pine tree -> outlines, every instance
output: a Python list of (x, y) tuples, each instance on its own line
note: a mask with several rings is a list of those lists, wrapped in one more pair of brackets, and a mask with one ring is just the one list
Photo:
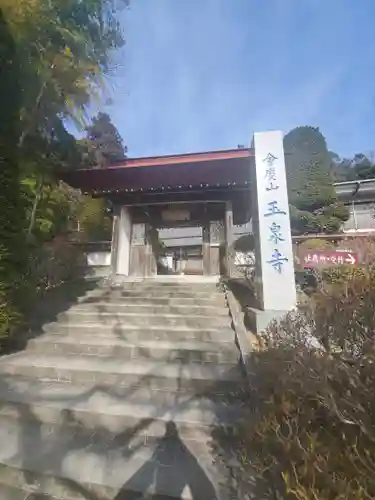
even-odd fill
[(97, 116), (93, 118), (92, 123), (87, 129), (87, 139), (82, 142), (83, 147), (87, 149), (85, 152), (88, 163), (103, 167), (107, 166), (114, 163), (119, 162), (125, 159), (126, 147), (124, 147), (122, 139), (117, 129), (111, 120), (110, 116), (106, 113), (99, 112)]
[(284, 138), (284, 144), (290, 208), (292, 230), (295, 234), (324, 232), (331, 233), (339, 231), (343, 223), (348, 217), (348, 213), (345, 207), (337, 201), (331, 173), (331, 157), (324, 137), (317, 127), (301, 126), (290, 131)]

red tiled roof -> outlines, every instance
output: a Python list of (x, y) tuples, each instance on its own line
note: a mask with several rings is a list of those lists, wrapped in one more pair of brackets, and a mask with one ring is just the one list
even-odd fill
[(236, 149), (226, 150), (195, 153), (190, 153), (175, 155), (171, 155), (150, 157), (128, 158), (123, 162), (107, 167), (107, 169), (120, 168), (144, 167), (176, 164), (189, 163), (202, 162), (218, 160), (227, 160), (241, 158), (248, 158), (253, 155), (252, 150), (246, 148), (242, 149), (238, 148)]
[(62, 179), (72, 186), (81, 189), (86, 192), (101, 191), (123, 191), (152, 190), (177, 187), (187, 188), (197, 186), (221, 186), (247, 183), (249, 179), (250, 159), (253, 150), (245, 149), (230, 150), (180, 155), (145, 158), (128, 159), (123, 163), (105, 168), (82, 169), (64, 174)]

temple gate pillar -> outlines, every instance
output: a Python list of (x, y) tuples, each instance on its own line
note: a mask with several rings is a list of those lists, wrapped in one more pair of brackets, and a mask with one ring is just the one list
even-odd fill
[(223, 220), (210, 220), (210, 229), (209, 233), (210, 249), (210, 275), (215, 276), (219, 276), (221, 272), (221, 255), (223, 246), (225, 246), (225, 234)]
[(203, 274), (207, 276), (211, 274), (210, 250), (210, 221), (205, 212), (205, 217), (202, 224), (202, 248), (203, 270)]
[(120, 207), (116, 206), (114, 207), (113, 218), (112, 230), (111, 253), (111, 275), (115, 275), (117, 271), (118, 246), (119, 234), (120, 209)]
[(144, 222), (137, 222), (132, 225), (131, 245), (130, 254), (130, 276), (135, 277), (148, 277), (150, 272), (150, 260), (152, 256), (152, 251), (148, 233), (149, 231), (149, 224)]
[(225, 239), (226, 267), (227, 268), (226, 272), (228, 277), (234, 276), (235, 257), (234, 253), (234, 239), (233, 216), (233, 209), (231, 201), (227, 201), (225, 208)]
[(122, 206), (119, 211), (119, 215), (114, 218), (114, 232), (112, 244), (116, 244), (117, 249), (116, 253), (116, 274), (125, 276), (129, 276), (130, 254), (130, 247), (132, 226), (131, 215), (128, 207)]
[(296, 292), (292, 243), (283, 142), (282, 132), (278, 131), (255, 133), (253, 139), (253, 146), (255, 150), (255, 165), (251, 167), (252, 205), (252, 211), (253, 231), (255, 239), (255, 275), (257, 294), (260, 309), (250, 309), (250, 315), (253, 325), (258, 332), (266, 329), (270, 322), (283, 316), (296, 307)]

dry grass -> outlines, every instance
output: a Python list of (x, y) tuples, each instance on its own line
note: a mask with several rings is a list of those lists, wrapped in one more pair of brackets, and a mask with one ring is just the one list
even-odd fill
[(254, 409), (254, 419), (240, 429), (241, 442), (239, 452), (243, 466), (242, 482), (247, 482), (246, 467), (255, 467), (260, 478), (268, 480), (269, 494), (263, 498), (279, 498), (295, 500), (364, 500), (375, 498), (375, 398), (373, 394), (375, 379), (375, 267), (369, 266), (359, 273), (345, 274), (345, 279), (323, 287), (317, 292), (304, 312), (292, 313), (281, 322), (272, 326), (262, 339), (262, 349), (251, 358), (252, 382), (247, 395), (247, 401)]

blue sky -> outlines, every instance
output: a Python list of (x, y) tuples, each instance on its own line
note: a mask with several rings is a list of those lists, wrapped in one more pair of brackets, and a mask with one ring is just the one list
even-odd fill
[(280, 129), (286, 132), (298, 125), (319, 126), (326, 138), (330, 149), (347, 156), (360, 151), (375, 150), (375, 38), (373, 34), (375, 15), (375, 0), (131, 0), (130, 9), (120, 14), (127, 44), (115, 57), (116, 66), (107, 81), (108, 92), (114, 104), (101, 107), (110, 114), (129, 149), (129, 156), (147, 156), (237, 147), (238, 144), (249, 145), (253, 131)]

